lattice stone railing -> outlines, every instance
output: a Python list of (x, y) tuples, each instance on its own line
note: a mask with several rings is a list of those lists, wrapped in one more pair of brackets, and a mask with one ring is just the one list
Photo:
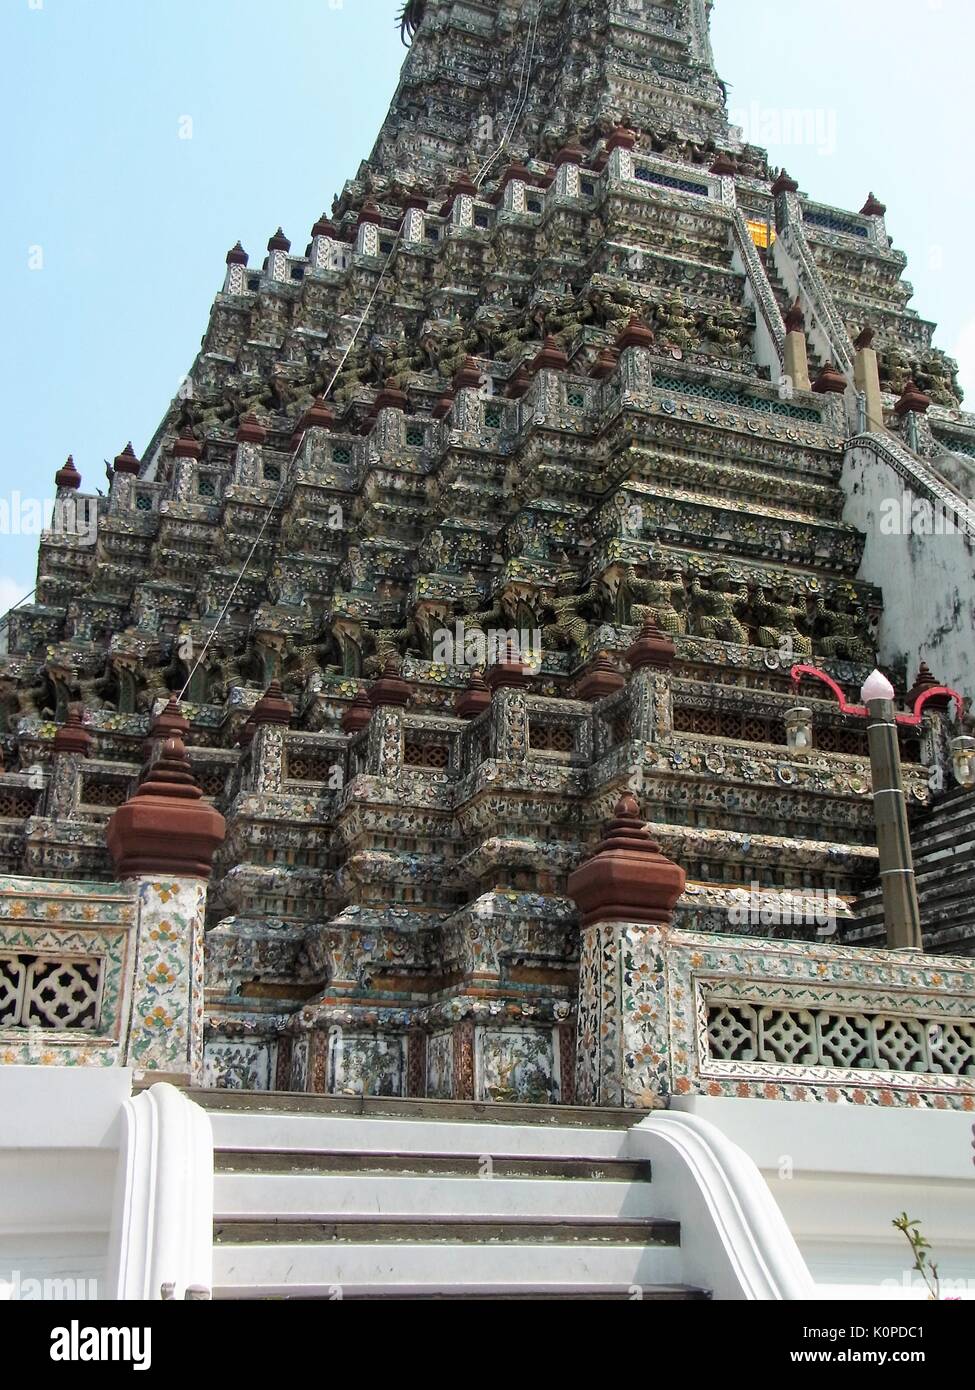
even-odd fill
[(580, 974), (578, 1102), (654, 1107), (667, 1105), (673, 1096), (696, 1095), (975, 1109), (975, 960), (808, 942), (642, 927), (632, 923), (599, 923), (584, 930)]
[(64, 882), (54, 878), (0, 877), (0, 1064), (130, 1066), (188, 1080), (202, 1076), (202, 947), (205, 888), (200, 880), (146, 877), (116, 882)]
[(98, 1026), (104, 961), (98, 957), (82, 958), (66, 958), (62, 956), (0, 953), (0, 1027), (30, 1027), (95, 1030)]
[(752, 1062), (824, 1067), (853, 1068), (975, 1076), (975, 1021), (936, 1014), (918, 1017), (856, 1011), (840, 1006), (817, 1010), (712, 998), (707, 1008), (707, 1059), (712, 1062)]

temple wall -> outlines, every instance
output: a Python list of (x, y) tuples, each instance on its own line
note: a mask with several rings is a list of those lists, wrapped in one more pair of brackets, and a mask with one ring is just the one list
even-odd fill
[(692, 933), (608, 920), (584, 929), (580, 986), (577, 1103), (665, 1108), (681, 1095), (975, 1110), (975, 971), (971, 960), (909, 952)]

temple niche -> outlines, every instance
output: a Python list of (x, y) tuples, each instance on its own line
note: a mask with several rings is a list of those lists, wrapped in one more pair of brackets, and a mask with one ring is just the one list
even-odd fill
[[(876, 946), (882, 938), (867, 733), (817, 698), (814, 748), (799, 758), (786, 737), (795, 663), (812, 663), (854, 693), (881, 660), (903, 693), (916, 677), (926, 632), (886, 646), (882, 577), (864, 570), (865, 530), (851, 521), (843, 486), (846, 440), (873, 421), (905, 478), (941, 456), (969, 480), (975, 422), (962, 412), (955, 368), (915, 310), (877, 198), (854, 213), (815, 203), (731, 126), (698, 5), (593, 5), (546, 7), (532, 19), (505, 0), (466, 5), (413, 0), (403, 6), (404, 75), (372, 152), (304, 239), (277, 230), (257, 257), (232, 247), (199, 353), (141, 458), (130, 444), (113, 462), (108, 496), (94, 496), (71, 459), (56, 474), (57, 497), (89, 522), (43, 533), (35, 599), (9, 615), (0, 667), (0, 873), (103, 885), (115, 879), (105, 828), (167, 745), (166, 785), (193, 786), (226, 822), (205, 901), (205, 1077), (214, 1086), (547, 1103), (576, 1100), (581, 925), (569, 884), (613, 818), (680, 867), (673, 921), (705, 938), (732, 931), (814, 942), (817, 894), (836, 902), (836, 941)], [(930, 707), (922, 726), (902, 729), (901, 755), (911, 811), (923, 818), (944, 785), (952, 713)], [(945, 922), (931, 909), (927, 948), (972, 952), (975, 917)], [(536, 54), (520, 111), (506, 79), (525, 51), (531, 23)], [(765, 908), (788, 896), (789, 919), (742, 913), (742, 895), (756, 886)], [(488, 136), (518, 115), (504, 150)]]

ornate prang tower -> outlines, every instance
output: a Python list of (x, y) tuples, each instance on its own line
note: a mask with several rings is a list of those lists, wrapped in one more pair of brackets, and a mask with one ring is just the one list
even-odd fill
[[(854, 693), (880, 657), (904, 691), (923, 655), (944, 679), (970, 686), (963, 600), (952, 629), (899, 602), (885, 614), (880, 582), (905, 583), (872, 552), (863, 500), (880, 478), (958, 510), (971, 490), (975, 419), (962, 413), (953, 367), (915, 311), (876, 198), (856, 213), (816, 204), (729, 125), (700, 0), (410, 0), (411, 50), (374, 150), (300, 248), (279, 229), (254, 261), (234, 246), (198, 358), (141, 460), (130, 447), (116, 458), (108, 498), (87, 497), (73, 464), (56, 475), (63, 515), (97, 517), (97, 534), (62, 524), (42, 539), (36, 601), (11, 613), (0, 671), (4, 767), (0, 780), (0, 865), (7, 874), (111, 882), (106, 822), (133, 791), (147, 759), (156, 799), (194, 780), (227, 824), (206, 899), (206, 1068), (211, 1085), (569, 1102), (574, 1094), (580, 922), (566, 884), (622, 803), (619, 837), (645, 850), (632, 796), (655, 844), (687, 874), (674, 920), (698, 932), (769, 931), (733, 915), (754, 883), (764, 904), (835, 891), (842, 936), (875, 942), (881, 927), (870, 898), (877, 865), (866, 734), (827, 699), (813, 699), (816, 745), (803, 753), (786, 745), (793, 664), (812, 661)], [(946, 761), (943, 710), (902, 741), (908, 797), (923, 811)], [(815, 915), (778, 935), (815, 937)], [(955, 917), (954, 950), (973, 939)]]

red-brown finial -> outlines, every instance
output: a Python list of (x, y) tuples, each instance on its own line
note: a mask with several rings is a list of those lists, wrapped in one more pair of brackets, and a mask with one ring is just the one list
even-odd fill
[(342, 730), (349, 735), (354, 735), (367, 727), (371, 719), (373, 711), (373, 706), (368, 694), (364, 688), (360, 687), (352, 703), (344, 712), (340, 721)]
[(160, 755), (132, 796), (113, 814), (107, 829), (108, 847), (120, 878), (143, 876), (209, 878), (214, 854), (225, 837), (225, 820), (213, 807), (206, 804), (195, 780), (182, 739), (175, 737), (164, 741)]
[(265, 693), (252, 709), (251, 718), (255, 726), (266, 724), (289, 725), (294, 713), (293, 706), (285, 697), (280, 682), (273, 679), (269, 684)]
[(94, 741), (93, 736), (83, 723), (83, 709), (81, 705), (74, 704), (69, 706), (65, 723), (57, 730), (53, 742), (53, 750), (56, 754), (67, 753), (89, 756)]
[(574, 870), (568, 878), (568, 892), (580, 909), (583, 928), (605, 920), (665, 926), (670, 923), (674, 906), (684, 890), (687, 876), (682, 868), (662, 854), (659, 844), (653, 840), (640, 815), (637, 799), (629, 792), (622, 795), (615, 808), (615, 816), (593, 856)]
[(490, 706), (491, 692), (480, 670), (476, 668), (472, 673), (464, 690), (458, 693), (455, 702), (455, 712), (458, 717), (467, 720), (475, 719)]
[(55, 473), (55, 484), (57, 488), (77, 489), (81, 486), (82, 478), (74, 463), (73, 457), (69, 455), (63, 467)]

